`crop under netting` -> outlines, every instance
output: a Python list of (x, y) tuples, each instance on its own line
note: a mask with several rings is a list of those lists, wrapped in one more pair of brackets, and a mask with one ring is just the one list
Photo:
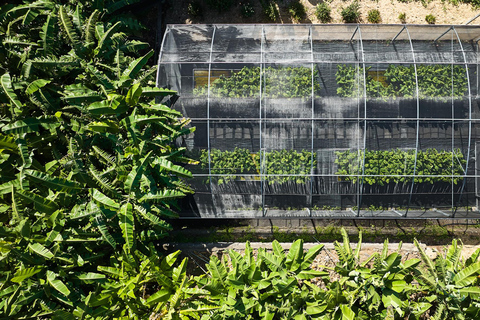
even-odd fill
[(480, 218), (478, 211), (479, 183), (476, 159), (480, 152), (478, 42), (480, 38), (480, 26), (354, 25), (168, 25), (160, 52), (157, 85), (176, 90), (179, 96), (171, 99), (172, 105), (190, 119), (197, 131), (180, 141), (197, 164), (189, 166), (194, 176), (190, 182), (196, 193), (183, 202), (183, 217), (254, 218), (296, 217), (335, 218)]

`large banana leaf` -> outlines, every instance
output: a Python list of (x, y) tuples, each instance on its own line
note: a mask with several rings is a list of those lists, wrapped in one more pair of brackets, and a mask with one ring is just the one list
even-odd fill
[(38, 171), (30, 170), (25, 170), (24, 173), (33, 182), (58, 191), (70, 191), (79, 190), (83, 187), (80, 183), (73, 181), (53, 176)]
[(133, 207), (131, 203), (127, 202), (128, 203), (123, 204), (121, 208), (119, 213), (120, 217), (120, 221), (119, 221), (125, 243), (127, 248), (131, 250), (134, 244), (134, 224)]

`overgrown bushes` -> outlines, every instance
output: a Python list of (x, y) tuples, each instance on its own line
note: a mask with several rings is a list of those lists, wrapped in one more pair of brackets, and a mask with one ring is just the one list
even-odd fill
[[(188, 276), (185, 260), (165, 277), (159, 294), (147, 298), (147, 303), (158, 311), (158, 315), (170, 319), (182, 315), (200, 319), (364, 319), (374, 320), (393, 319), (477, 319), (480, 312), (480, 291), (479, 284), (480, 266), (478, 249), (466, 260), (461, 258), (462, 246), (455, 239), (447, 250), (432, 261), (415, 239), (415, 243), (421, 259), (408, 259), (400, 254), (401, 243), (396, 251), (390, 253), (387, 239), (382, 251), (373, 254), (364, 261), (360, 261), (362, 236), (360, 232), (358, 244), (354, 250), (351, 246), (346, 232), (342, 229), (343, 241), (333, 243), (339, 259), (334, 268), (317, 265), (312, 267), (314, 260), (324, 247), (321, 243), (304, 252), (302, 240), (296, 240), (286, 254), (278, 242), (272, 242), (272, 253), (260, 248), (256, 256), (247, 241), (244, 255), (231, 250), (220, 259), (214, 256), (210, 258), (205, 275), (193, 278)], [(169, 258), (171, 271), (177, 254), (173, 254), (173, 258)]]
[[(260, 67), (243, 67), (240, 71), (234, 72), (230, 77), (222, 76), (211, 83), (210, 92), (211, 96), (238, 98), (239, 97), (258, 97), (260, 94), (260, 82), (261, 76), (263, 83), (263, 89), (262, 96), (273, 98), (312, 97), (312, 72), (311, 68), (301, 67), (280, 67), (278, 68), (268, 67), (263, 70), (262, 75)], [(318, 79), (318, 71), (314, 69), (314, 94), (319, 96), (320, 86)], [(194, 95), (207, 95), (208, 84), (207, 86), (195, 88)]]
[[(426, 183), (445, 182), (457, 184), (463, 180), (464, 171), (463, 168), (466, 164), (464, 157), (460, 150), (455, 150), (454, 153), (447, 151), (439, 151), (435, 149), (419, 150), (416, 155), (414, 150), (403, 151), (399, 149), (386, 151), (378, 150), (368, 150), (364, 153), (363, 151), (337, 151), (335, 163), (339, 166), (336, 174), (340, 175), (343, 181), (350, 181), (355, 183), (362, 178), (363, 172), (363, 183), (370, 185), (382, 185), (390, 183), (404, 183), (411, 182), (416, 160), (415, 183)], [(458, 176), (452, 178), (451, 175)]]
[[(288, 182), (305, 183), (310, 175), (311, 168), (316, 166), (316, 156), (309, 151), (283, 150), (277, 150), (268, 152), (252, 153), (247, 149), (235, 148), (235, 151), (223, 151), (216, 149), (210, 150), (210, 160), (211, 174), (223, 175), (215, 179), (219, 184), (236, 179), (236, 175), (261, 174), (267, 175), (264, 180), (270, 183), (281, 183)], [(199, 158), (202, 169), (208, 168), (209, 161), (207, 150), (202, 150)]]
[(0, 71), (0, 236), (2, 247), (0, 254), (0, 318), (19, 319), (111, 319), (115, 318), (144, 319), (152, 312), (145, 302), (145, 294), (155, 293), (154, 273), (161, 272), (167, 261), (160, 265), (157, 250), (153, 242), (165, 236), (170, 227), (163, 219), (175, 216), (175, 200), (191, 190), (182, 179), (192, 175), (178, 164), (185, 162), (182, 149), (175, 145), (175, 139), (191, 132), (181, 114), (153, 100), (174, 94), (172, 91), (154, 88), (155, 70), (146, 67), (153, 51), (138, 54), (148, 48), (148, 44), (127, 39), (128, 26), (123, 26), (116, 11), (126, 5), (115, 1), (55, 1), (45, 0), (18, 6), (5, 6), (0, 9)]
[(332, 21), (331, 13), (331, 9), (327, 2), (322, 2), (317, 5), (315, 13), (316, 17), (323, 23), (328, 23)]

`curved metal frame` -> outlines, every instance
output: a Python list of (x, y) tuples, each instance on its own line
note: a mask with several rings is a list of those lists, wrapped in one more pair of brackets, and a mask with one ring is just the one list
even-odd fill
[[(468, 167), (470, 155), (471, 143), (472, 119), (472, 102), (471, 87), (469, 71), (465, 51), (462, 44), (461, 40), (455, 28), (452, 25), (452, 30), (454, 31), (462, 51), (462, 53), (464, 60), (467, 80), (468, 88), (469, 113), (468, 124), (469, 127), (468, 132), (468, 144), (467, 151), (466, 164), (464, 172), (464, 178), (458, 202), (460, 202), (462, 198), (466, 182)], [(452, 215), (454, 218), (456, 210)], [(452, 122), (452, 127), (454, 125)], [(452, 152), (453, 155), (453, 149)], [(453, 166), (452, 169), (453, 171)]]

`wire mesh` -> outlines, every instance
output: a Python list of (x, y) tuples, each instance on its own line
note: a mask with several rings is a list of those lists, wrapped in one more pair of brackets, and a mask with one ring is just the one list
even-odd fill
[(330, 218), (478, 218), (478, 179), (476, 159), (480, 135), (478, 97), (478, 44), (480, 28), (473, 26), (359, 25), (169, 25), (162, 42), (156, 85), (176, 90), (180, 97), (174, 107), (191, 119), (197, 130), (183, 141), (191, 157), (199, 161), (199, 165), (188, 167), (195, 174), (191, 182), (196, 192), (185, 207), (184, 215), (225, 218), (299, 217)]

